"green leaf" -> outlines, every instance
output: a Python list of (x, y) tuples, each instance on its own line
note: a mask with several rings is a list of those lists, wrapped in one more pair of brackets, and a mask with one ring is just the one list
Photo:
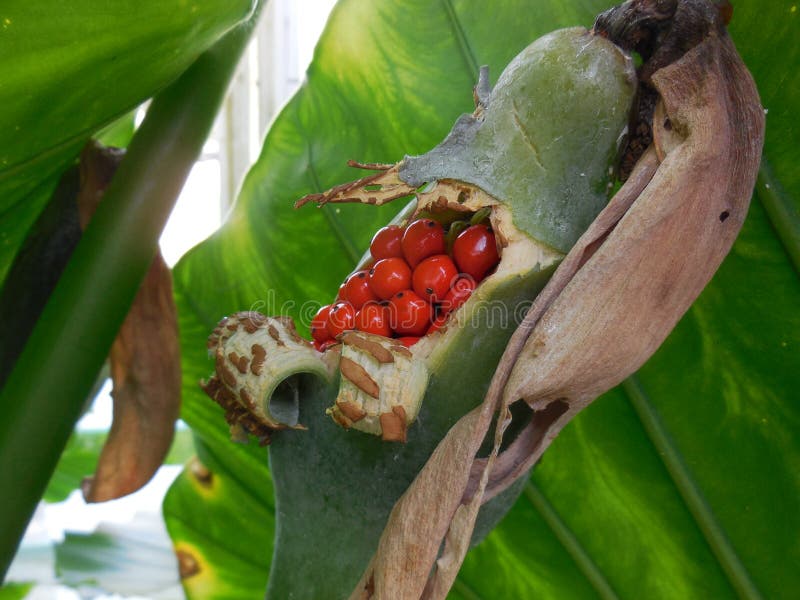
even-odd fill
[[(737, 1), (732, 33), (755, 77), (768, 110), (765, 168), (743, 233), (716, 277), (655, 357), (631, 381), (598, 400), (560, 435), (535, 471), (530, 485), (502, 525), (469, 555), (452, 594), (462, 598), (582, 598), (791, 597), (800, 584), (794, 566), (800, 562), (796, 500), (800, 495), (800, 415), (794, 399), (800, 386), (796, 357), (800, 336), (798, 261), (798, 149), (789, 136), (798, 107), (798, 17), (789, 4)], [(495, 77), (516, 52), (543, 32), (569, 25), (588, 24), (609, 2), (541, 2), (533, 9), (515, 0), (492, 5), (492, 18), (464, 3), (370, 3), (351, 0), (339, 4), (318, 47), (306, 83), (275, 123), (226, 227), (181, 262), (175, 271), (185, 365), (185, 417), (216, 456), (224, 455), (237, 479), (258, 486), (264, 467), (242, 474), (260, 453), (228, 444), (222, 413), (197, 390), (196, 381), (211, 372), (203, 341), (221, 315), (252, 308), (268, 314), (288, 314), (307, 324), (306, 302), (329, 298), (379, 225), (388, 219), (393, 209), (331, 208), (292, 214), (291, 200), (356, 176), (342, 167), (346, 158), (388, 162), (427, 150), (441, 139), (457, 115), (472, 109), (464, 91), (472, 87), (478, 64), (489, 64)], [(246, 547), (248, 556), (263, 556), (271, 551), (251, 529), (237, 531), (236, 548)], [(223, 560), (213, 568), (225, 586), (234, 585), (236, 575)], [(211, 539), (203, 555), (231, 547), (228, 540), (215, 549)], [(186, 584), (191, 598), (208, 597)]]
[(0, 56), (5, 57), (0, 92), (0, 209), (0, 282), (4, 279), (8, 267), (27, 230), (47, 200), (60, 174), (76, 157), (84, 142), (97, 130), (126, 113), (172, 81), (227, 30), (247, 16), (252, 7), (252, 1), (197, 0), (190, 7), (176, 0), (166, 2), (125, 0), (99, 10), (93, 0), (75, 0), (62, 4), (6, 0), (0, 10)]
[(218, 597), (241, 598), (250, 597), (257, 589), (263, 595), (272, 554), (271, 549), (275, 528), (273, 493), (266, 452), (263, 448), (244, 459), (236, 453), (215, 454), (214, 448), (221, 448), (218, 444), (198, 444), (198, 458), (193, 459), (171, 487), (164, 502), (164, 517), (177, 554), (185, 590), (189, 597), (204, 597), (207, 593)]
[(89, 534), (67, 532), (63, 540), (55, 545), (55, 568), (60, 583), (74, 587), (93, 588), (125, 597), (134, 596), (155, 597), (161, 592), (177, 587), (177, 578), (175, 558), (160, 519), (152, 513), (137, 514), (128, 524), (100, 524), (95, 531)]
[(133, 136), (135, 129), (135, 118), (137, 109), (135, 109), (122, 116), (94, 134), (92, 137), (105, 146), (110, 146), (120, 148), (124, 148), (128, 146)]
[[(25, 526), (67, 440), (85, 398), (155, 252), (157, 240), (188, 170), (198, 155), (251, 29), (242, 25), (197, 59), (194, 65), (156, 99), (94, 217), (78, 245), (0, 395), (0, 488), (15, 491), (0, 496), (0, 572), (4, 573)], [(34, 140), (35, 157), (3, 148), (10, 167), (0, 174), (0, 186), (6, 182), (15, 190), (34, 189), (35, 168), (43, 170), (50, 152), (65, 156), (76, 148), (75, 137), (50, 145)], [(202, 36), (206, 45), (240, 18), (248, 16), (253, 5), (249, 0), (205, 6), (199, 23), (187, 16), (180, 20), (190, 28), (186, 36), (208, 32), (210, 39)], [(4, 25), (33, 25), (29, 19), (40, 16), (14, 4), (14, 17), (5, 17)], [(37, 54), (19, 33), (8, 38), (19, 44), (21, 55), (30, 58)], [(81, 65), (83, 44), (75, 43), (74, 62)], [(51, 135), (70, 128), (50, 123)], [(38, 125), (25, 132), (33, 138)], [(75, 14), (68, 6), (62, 16)], [(18, 117), (24, 110), (12, 111)], [(202, 25), (208, 19), (208, 30)]]
[(49, 482), (43, 498), (47, 502), (59, 502), (65, 500), (72, 491), (79, 488), (82, 480), (93, 473), (107, 435), (107, 432), (76, 432), (69, 441)]
[(23, 600), (33, 586), (33, 583), (9, 583), (4, 585), (0, 586), (0, 600)]

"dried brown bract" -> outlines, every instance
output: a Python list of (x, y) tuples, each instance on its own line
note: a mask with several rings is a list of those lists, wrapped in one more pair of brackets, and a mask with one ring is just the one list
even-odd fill
[[(410, 488), (395, 506), (376, 553), (351, 598), (445, 598), (466, 552), (479, 506), (526, 472), (539, 458), (561, 429), (586, 405), (638, 369), (659, 346), (711, 278), (732, 245), (746, 215), (759, 164), (764, 132), (764, 115), (755, 85), (724, 29), (723, 14), (707, 0), (645, 1), (631, 1), (601, 16), (600, 24), (609, 38), (631, 47), (630, 40), (649, 45), (649, 59), (640, 70), (657, 94), (651, 122), (653, 144), (640, 157), (627, 182), (575, 245), (536, 301), (509, 343), (484, 404), (461, 419), (445, 438)], [(499, 451), (503, 433), (510, 420), (509, 404), (523, 399), (535, 412), (530, 424), (504, 452)], [(498, 410), (501, 416), (495, 431), (495, 448), (487, 460), (474, 458)], [(655, 28), (653, 22), (670, 26)]]
[[(111, 430), (103, 448), (94, 476), (83, 480), (82, 489), (86, 502), (100, 502), (118, 498), (136, 491), (149, 481), (163, 462), (172, 442), (175, 422), (179, 415), (181, 375), (176, 311), (173, 299), (171, 272), (159, 253), (155, 258), (120, 329), (111, 349), (109, 360), (113, 389), (113, 420)], [(87, 226), (125, 152), (91, 142), (81, 154), (81, 186), (78, 202), (81, 226)]]

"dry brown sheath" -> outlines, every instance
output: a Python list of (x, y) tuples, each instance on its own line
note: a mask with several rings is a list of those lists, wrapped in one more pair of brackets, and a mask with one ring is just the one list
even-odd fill
[[(586, 405), (638, 369), (656, 350), (709, 281), (730, 248), (744, 220), (758, 169), (763, 141), (764, 116), (755, 85), (722, 27), (710, 27), (703, 40), (674, 62), (652, 73), (651, 82), (659, 97), (653, 121), (654, 146), (641, 157), (631, 177), (569, 253), (509, 343), (483, 405), (466, 415), (453, 427), (392, 512), (375, 555), (350, 598), (396, 599), (445, 598), (466, 552), (479, 505), (504, 489), (534, 464), (560, 430)], [(508, 405), (522, 398), (536, 411), (530, 424), (501, 455), (497, 450), (508, 420)], [(474, 458), (497, 410), (502, 411), (495, 434), (496, 445), (489, 458), (479, 461)]]
[[(100, 455), (95, 475), (84, 480), (81, 487), (86, 502), (100, 502), (118, 498), (136, 491), (149, 481), (164, 461), (173, 439), (174, 424), (179, 415), (181, 376), (176, 309), (172, 293), (172, 280), (169, 268), (158, 252), (114, 341), (109, 356), (110, 371), (113, 384), (113, 420), (110, 432)], [(90, 142), (81, 154), (81, 188), (78, 200), (82, 228), (88, 224), (124, 152)]]

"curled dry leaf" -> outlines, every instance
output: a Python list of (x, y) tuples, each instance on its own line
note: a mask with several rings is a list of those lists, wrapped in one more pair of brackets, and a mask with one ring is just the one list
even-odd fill
[[(510, 341), (483, 405), (462, 418), (451, 430), (406, 493), (395, 506), (376, 553), (350, 598), (445, 598), (466, 552), (478, 507), (505, 488), (537, 461), (554, 437), (584, 406), (637, 370), (658, 347), (711, 278), (729, 250), (745, 218), (757, 172), (763, 140), (764, 116), (755, 86), (724, 29), (723, 16), (706, 0), (667, 2), (631, 1), (601, 16), (599, 31), (622, 44), (639, 38), (629, 25), (638, 19), (659, 44), (646, 63), (641, 70), (644, 82), (658, 94), (652, 120), (653, 146), (640, 157), (627, 182), (570, 251)], [(523, 399), (535, 412), (532, 421), (504, 452), (499, 452), (501, 437), (509, 422), (509, 404)], [(494, 448), (488, 459), (475, 460), (475, 454), (499, 409)], [(655, 23), (673, 24), (668, 35), (654, 35)]]
[[(162, 463), (170, 447), (180, 406), (180, 360), (176, 310), (173, 302), (171, 273), (159, 253), (155, 258), (142, 284), (131, 308), (112, 346), (109, 358), (113, 390), (113, 420), (111, 430), (103, 448), (94, 477), (86, 478), (81, 486), (86, 502), (100, 502), (121, 497), (139, 489), (150, 480)], [(81, 226), (85, 229), (123, 155), (122, 151), (103, 147), (91, 141), (81, 154), (81, 184), (78, 200)]]

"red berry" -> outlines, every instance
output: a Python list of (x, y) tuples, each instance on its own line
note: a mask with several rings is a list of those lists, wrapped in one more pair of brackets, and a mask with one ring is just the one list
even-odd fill
[(388, 300), (398, 292), (411, 287), (412, 271), (405, 261), (401, 258), (387, 258), (378, 261), (369, 272), (369, 284), (372, 291), (380, 300)]
[(389, 306), (375, 303), (366, 303), (356, 315), (356, 329), (365, 332), (386, 337), (390, 337), (392, 332), (390, 326)]
[(416, 267), (422, 260), (432, 255), (445, 254), (446, 246), (444, 230), (440, 224), (430, 219), (418, 219), (411, 223), (405, 231), (402, 240), (402, 250), (407, 261), (412, 268)]
[(326, 325), (331, 337), (335, 338), (345, 331), (354, 329), (355, 323), (356, 309), (350, 304), (346, 302), (339, 302), (333, 305), (329, 313)]
[(370, 288), (368, 274), (366, 270), (360, 270), (349, 276), (345, 282), (344, 299), (351, 304), (355, 309), (359, 309), (364, 305), (369, 302), (378, 300)]
[(347, 281), (345, 280), (346, 281), (339, 285), (338, 292), (337, 291), (336, 301), (346, 301), (345, 290)]
[(475, 281), (469, 275), (463, 276), (459, 277), (445, 296), (440, 306), (441, 314), (446, 315), (462, 306), (472, 294), (476, 287)]
[(426, 301), (411, 290), (407, 289), (395, 294), (390, 301), (390, 323), (393, 330), (400, 335), (410, 335), (421, 336), (426, 332), (431, 321), (432, 315), (432, 306)]
[(481, 224), (471, 226), (459, 234), (453, 245), (453, 258), (460, 271), (471, 276), (476, 281), (480, 281), (499, 261), (499, 257), (494, 234), (486, 225)]
[(370, 250), (371, 254), (376, 261), (387, 258), (394, 258), (392, 257), (402, 258), (403, 254), (401, 242), (404, 231), (400, 226), (394, 225), (390, 225), (382, 228), (374, 235), (370, 245)]
[(458, 279), (458, 270), (449, 256), (442, 254), (428, 257), (421, 262), (414, 270), (412, 279), (414, 292), (431, 303), (441, 301), (449, 291), (451, 286)]
[(442, 327), (446, 322), (448, 318), (448, 314), (441, 313), (435, 318), (430, 326), (426, 332), (426, 336), (437, 331), (442, 328)]
[(395, 339), (406, 347), (410, 347), (417, 343), (421, 338), (417, 336), (404, 336)]
[(325, 305), (320, 308), (312, 319), (310, 327), (313, 340), (317, 343), (321, 343), (332, 338), (327, 328), (327, 321), (333, 305)]
[(314, 346), (318, 352), (323, 352), (327, 350), (331, 346), (338, 344), (337, 340), (329, 339), (321, 342), (314, 340)]

